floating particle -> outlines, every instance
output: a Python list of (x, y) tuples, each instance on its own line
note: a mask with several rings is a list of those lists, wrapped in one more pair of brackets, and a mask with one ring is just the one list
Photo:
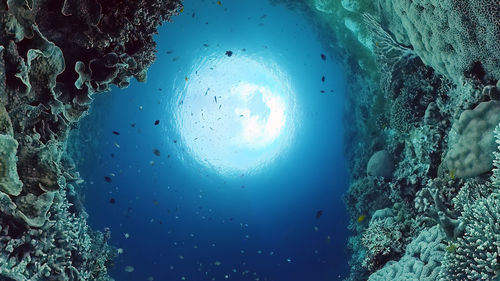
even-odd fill
[(112, 133), (116, 135), (120, 135), (121, 134), (117, 131), (112, 131)]
[(177, 140), (173, 140), (173, 143), (177, 143)]
[(154, 161), (150, 161), (149, 163), (152, 167), (153, 165), (154, 167), (155, 163)]
[(153, 204), (155, 205), (159, 205), (159, 202), (157, 200), (153, 200)]
[(127, 240), (130, 236), (130, 234), (128, 233), (124, 233), (124, 236)]
[(153, 281), (154, 279), (155, 278), (151, 276), (147, 278), (147, 281)]
[(324, 54), (322, 54), (320, 55), (322, 60), (326, 61), (326, 55)]
[(184, 256), (183, 255), (179, 255), (179, 259), (183, 260), (184, 258)]
[(154, 155), (158, 156), (159, 158), (160, 154), (160, 151), (158, 149), (154, 149), (153, 151)]
[(117, 201), (113, 198), (112, 198), (109, 200), (110, 204), (115, 204), (116, 202)]
[(272, 251), (268, 254), (271, 256), (274, 255), (274, 251)]
[(104, 176), (104, 180), (108, 183), (111, 183), (112, 181), (111, 177), (107, 176)]
[(181, 13), (184, 11), (184, 7), (183, 6), (180, 10), (180, 14)]
[(316, 218), (319, 219), (323, 214), (323, 210), (318, 210), (316, 213)]
[(180, 57), (178, 55), (176, 58), (175, 56), (172, 60), (173, 62), (177, 61)]
[(230, 57), (233, 55), (233, 52), (229, 50), (225, 52), (225, 56), (226, 54), (229, 58)]
[(121, 248), (118, 248), (117, 251), (118, 254), (123, 254), (124, 252), (125, 251)]
[(214, 265), (219, 266), (221, 265), (221, 262), (220, 261), (216, 261), (215, 260)]
[(259, 250), (258, 249), (257, 254), (262, 254), (262, 252), (263, 251)]
[(289, 258), (288, 258), (285, 260), (289, 263), (291, 263), (293, 261)]
[(316, 232), (320, 230), (319, 229), (316, 225), (314, 228), (314, 232), (315, 230)]
[(141, 106), (143, 105), (139, 106), (139, 110), (143, 110), (143, 106)]
[(162, 88), (158, 88), (158, 91), (162, 91)]
[(173, 50), (169, 50), (165, 53), (170, 54), (174, 53), (173, 52)]
[(133, 129), (136, 125), (136, 123), (131, 123), (130, 125)]
[(161, 121), (157, 120), (154, 122), (154, 125), (158, 125), (160, 122)]
[(195, 12), (192, 13), (192, 18), (196, 17), (195, 16)]
[(325, 76), (322, 76), (321, 81), (324, 82), (325, 82)]
[(240, 118), (244, 117), (244, 115), (242, 114), (240, 114)]
[(131, 273), (135, 270), (133, 266), (126, 266), (124, 269), (125, 272), (130, 273)]
[(114, 158), (115, 157), (114, 153), (112, 153), (110, 154), (111, 158)]
[(120, 145), (119, 144), (115, 142), (115, 144), (114, 142), (115, 147), (120, 148)]

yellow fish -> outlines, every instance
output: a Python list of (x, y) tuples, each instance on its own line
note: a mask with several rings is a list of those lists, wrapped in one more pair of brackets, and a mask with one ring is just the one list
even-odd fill
[(455, 171), (454, 170), (450, 170), (449, 173), (450, 178), (453, 180), (455, 177)]
[(450, 253), (455, 251), (457, 248), (458, 247), (454, 244), (451, 244), (449, 245), (444, 249), (449, 252), (450, 252)]
[(183, 6), (180, 10), (180, 14), (181, 13), (184, 11), (184, 7)]
[(186, 81), (188, 81), (188, 77), (186, 75), (185, 80)]
[(360, 223), (364, 221), (366, 217), (365, 215), (360, 215), (357, 220), (358, 223)]
[(221, 1), (217, 1), (217, 3), (220, 7), (222, 5)]

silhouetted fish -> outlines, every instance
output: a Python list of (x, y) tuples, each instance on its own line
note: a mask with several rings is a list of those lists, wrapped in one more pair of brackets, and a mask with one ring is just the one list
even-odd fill
[(326, 55), (324, 54), (322, 54), (320, 55), (322, 60), (326, 61)]
[(318, 210), (316, 214), (316, 218), (318, 219), (322, 216), (323, 212), (323, 210)]
[(130, 125), (133, 129), (136, 125), (136, 123), (131, 123)]
[(120, 135), (120, 133), (116, 131), (112, 131), (112, 133), (116, 135)]
[(325, 93), (325, 91), (323, 90), (319, 91), (322, 93)]
[(169, 50), (165, 53), (169, 54), (173, 53), (173, 50)]
[(229, 57), (231, 57), (233, 53), (233, 52), (229, 50), (224, 53)]
[(158, 125), (160, 122), (161, 121), (157, 120), (154, 122), (154, 125)]
[(322, 77), (321, 81), (324, 82), (325, 82), (325, 76), (322, 76)]
[(111, 177), (107, 176), (104, 176), (104, 180), (108, 183), (111, 183), (112, 181)]
[(156, 156), (160, 156), (160, 151), (158, 149), (154, 149), (153, 152)]
[(116, 202), (114, 198), (112, 198), (109, 200), (110, 204), (115, 204), (115, 202)]
[(218, 97), (214, 96), (215, 103), (217, 103), (217, 98)]

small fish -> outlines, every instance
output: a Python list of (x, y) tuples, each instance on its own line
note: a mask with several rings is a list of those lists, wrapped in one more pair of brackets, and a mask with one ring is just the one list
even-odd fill
[(205, 43), (202, 45), (205, 47), (209, 47), (209, 45)]
[(173, 143), (177, 143), (177, 140), (173, 140)]
[(112, 153), (110, 154), (111, 158), (114, 158), (115, 157), (114, 153)]
[(159, 158), (160, 154), (160, 151), (158, 149), (154, 149), (153, 151), (154, 155), (158, 156)]
[(154, 125), (158, 125), (160, 122), (161, 121), (157, 120), (154, 122)]
[(133, 129), (136, 125), (136, 123), (131, 123), (130, 125)]
[(139, 110), (143, 110), (143, 106), (141, 106), (143, 105), (139, 106)]
[(205, 93), (205, 97), (207, 95), (209, 90), (211, 89), (209, 88), (208, 87)]
[(173, 50), (169, 50), (165, 53), (170, 54), (174, 53), (173, 52)]
[(218, 97), (214, 96), (215, 103), (217, 103), (217, 98)]
[(112, 133), (116, 135), (120, 135), (120, 133), (116, 131), (112, 131)]
[(321, 81), (324, 82), (325, 82), (325, 76), (322, 76)]
[(323, 214), (323, 210), (318, 210), (316, 213), (316, 219), (319, 219)]
[(192, 13), (192, 18), (196, 17), (195, 16), (195, 12)]
[(322, 60), (326, 61), (326, 55), (324, 54), (322, 54), (320, 55)]
[(263, 14), (260, 18), (261, 19), (263, 19), (267, 17), (267, 14)]
[(366, 217), (366, 215), (361, 215), (357, 218), (357, 222), (360, 223), (364, 221)]
[(449, 173), (450, 180), (451, 178), (452, 180), (455, 179), (455, 171), (454, 170), (450, 170)]
[(186, 75), (185, 77), (185, 81), (188, 81), (189, 79)]
[(180, 14), (181, 13), (184, 11), (184, 7), (183, 6), (180, 10)]
[(115, 142), (115, 144), (114, 142), (115, 147), (120, 148), (120, 145), (119, 144)]
[(456, 245), (452, 243), (453, 244), (449, 244), (445, 249), (446, 251), (452, 253), (450, 252), (454, 252), (457, 248), (457, 246)]
[(224, 53), (229, 57), (231, 57), (233, 53), (233, 52), (229, 50)]
[(109, 201), (110, 204), (115, 204), (116, 200), (113, 198), (112, 197)]
[(104, 176), (104, 180), (108, 183), (111, 183), (112, 181), (111, 177), (107, 176)]
[(149, 163), (152, 167), (153, 165), (154, 167), (155, 163), (154, 161), (150, 161)]
[(175, 56), (172, 60), (173, 62), (177, 61), (180, 57), (178, 55), (176, 58)]
[[(219, 105), (219, 109), (221, 109), (221, 106), (223, 105)], [(218, 118), (218, 120), (219, 120), (219, 119)]]
[(158, 91), (162, 91), (162, 88), (158, 88)]
[(242, 114), (241, 113), (240, 118), (245, 116)]
[(217, 1), (217, 5), (221, 6), (222, 5), (221, 1)]
[(325, 91), (323, 90), (321, 90), (320, 93), (325, 93)]
[(241, 49), (244, 53), (246, 50), (246, 48)]
[(134, 267), (130, 266), (126, 266), (124, 269), (125, 272), (130, 273), (134, 272), (135, 268), (134, 270)]

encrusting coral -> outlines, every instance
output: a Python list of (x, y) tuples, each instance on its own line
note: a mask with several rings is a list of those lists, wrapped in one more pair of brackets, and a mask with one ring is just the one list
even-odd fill
[(155, 59), (155, 44), (153, 39), (157, 26), (178, 12), (181, 6), (178, 0), (123, 1), (119, 0), (102, 1), (98, 0), (9, 0), (0, 2), (0, 255), (0, 280), (110, 280), (106, 270), (112, 263), (115, 251), (105, 243), (109, 236), (109, 230), (104, 234), (92, 231), (86, 223), (86, 214), (74, 195), (81, 182), (79, 175), (66, 152), (68, 133), (88, 111), (94, 94), (109, 91), (111, 85), (122, 87), (128, 86), (132, 77), (145, 82), (147, 69)]

